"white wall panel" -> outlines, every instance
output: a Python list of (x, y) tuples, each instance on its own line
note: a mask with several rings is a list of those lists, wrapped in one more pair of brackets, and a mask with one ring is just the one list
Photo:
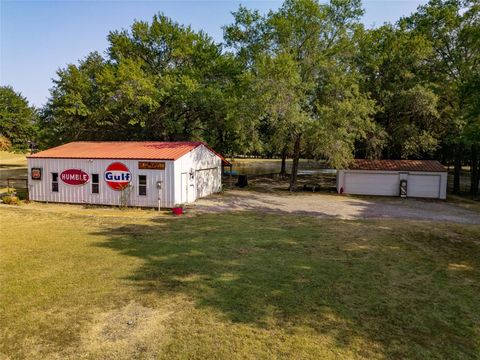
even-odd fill
[[(181, 173), (188, 173), (188, 196), (189, 202), (194, 202), (197, 198), (221, 191), (221, 179), (222, 181), (221, 167), (222, 161), (218, 156), (206, 147), (201, 145), (182, 157), (175, 161), (175, 175), (178, 185), (175, 190), (175, 197), (180, 204), (182, 200), (181, 187)], [(208, 181), (209, 189), (204, 191), (200, 195), (197, 191), (197, 183), (200, 181), (204, 181), (204, 178), (198, 178), (198, 174), (207, 169), (211, 171)], [(193, 173), (193, 178), (189, 175)]]
[[(138, 162), (151, 160), (83, 159), (56, 159), (28, 158), (29, 176), (29, 185), (30, 199), (35, 201), (58, 202), (88, 204), (121, 205), (121, 191), (116, 191), (110, 188), (104, 179), (104, 173), (109, 165), (114, 162), (121, 162), (127, 166), (132, 175), (130, 194), (128, 198), (128, 206), (139, 206), (154, 207), (158, 206), (158, 198), (157, 181), (162, 181), (161, 201), (162, 207), (170, 207), (174, 205), (174, 172), (173, 161), (165, 161), (165, 170), (154, 170), (138, 169)], [(58, 193), (51, 191), (52, 173), (56, 171), (59, 175), (66, 169), (79, 169), (89, 174), (90, 178), (89, 182), (83, 185), (68, 185), (59, 178), (59, 189)], [(147, 175), (147, 196), (138, 196), (138, 175)], [(31, 180), (30, 171), (32, 167), (42, 167), (42, 181)], [(92, 194), (91, 181), (93, 173), (99, 174), (99, 194)]]
[(415, 174), (409, 174), (407, 182), (407, 196), (410, 197), (436, 198), (440, 197), (440, 189), (441, 179), (440, 175), (436, 174), (423, 175)]
[(377, 195), (390, 196), (399, 196), (399, 183), (400, 179), (407, 179), (407, 197), (421, 197), (446, 199), (447, 179), (447, 172), (427, 172), (385, 171), (351, 170), (339, 170), (337, 173), (336, 185), (338, 194), (342, 191), (347, 194)]
[(344, 192), (348, 194), (378, 195), (389, 196), (395, 196), (399, 195), (399, 177), (398, 173), (369, 173), (347, 172), (345, 176)]
[[(161, 202), (161, 207), (172, 207), (183, 202), (181, 194), (181, 173), (187, 173), (188, 197), (188, 202), (193, 202), (198, 198), (197, 191), (197, 173), (202, 170), (209, 169), (209, 176), (207, 180), (202, 177), (201, 181), (208, 181), (208, 189), (201, 194), (205, 196), (221, 190), (221, 159), (206, 147), (202, 145), (174, 161), (154, 160), (82, 159), (60, 159), (28, 158), (29, 178), (29, 187), (30, 199), (34, 201), (56, 202), (105, 205), (121, 205), (121, 191), (116, 191), (110, 188), (104, 179), (104, 174), (108, 166), (115, 162), (120, 162), (127, 166), (132, 175), (128, 199), (128, 206), (158, 207), (158, 195), (157, 182), (162, 181)], [(60, 180), (60, 174), (66, 169), (77, 169), (82, 170), (88, 174), (90, 178), (88, 183), (81, 185), (69, 185)], [(138, 161), (160, 161), (165, 163), (165, 170), (138, 169)], [(139, 182), (138, 175), (147, 175), (147, 196), (141, 196), (138, 192)], [(92, 194), (91, 180), (94, 173), (99, 174), (99, 194)], [(42, 168), (42, 180), (31, 180), (30, 175), (32, 166)], [(58, 192), (51, 192), (52, 176), (54, 172), (59, 173)]]

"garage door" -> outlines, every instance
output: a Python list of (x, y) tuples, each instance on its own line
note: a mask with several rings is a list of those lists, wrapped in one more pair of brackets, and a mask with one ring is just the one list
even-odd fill
[(344, 191), (348, 194), (376, 195), (393, 196), (399, 196), (399, 175), (396, 173), (392, 174), (384, 173), (345, 173), (345, 186)]
[(408, 178), (407, 187), (407, 196), (412, 197), (437, 198), (439, 197), (440, 187), (440, 175), (415, 175), (409, 174)]
[(210, 168), (212, 169), (196, 170), (196, 190), (197, 198), (203, 197), (219, 191), (220, 191), (221, 181), (220, 173), (219, 168)]

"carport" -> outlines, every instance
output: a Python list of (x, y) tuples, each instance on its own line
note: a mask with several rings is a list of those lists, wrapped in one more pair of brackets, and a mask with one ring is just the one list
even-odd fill
[(337, 173), (337, 189), (338, 193), (366, 195), (393, 196), (400, 196), (401, 192), (400, 188), (402, 183), (403, 193), (407, 197), (432, 198), (446, 199), (447, 179), (447, 170), (438, 161), (432, 160), (380, 160), (356, 159), (348, 169), (340, 170)]

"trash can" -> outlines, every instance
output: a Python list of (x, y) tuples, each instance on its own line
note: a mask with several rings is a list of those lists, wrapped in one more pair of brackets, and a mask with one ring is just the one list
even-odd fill
[(248, 186), (248, 180), (247, 175), (239, 175), (238, 178), (237, 183), (234, 185), (241, 188)]
[(182, 215), (183, 213), (183, 208), (181, 207), (176, 207), (172, 208), (172, 211), (174, 215)]

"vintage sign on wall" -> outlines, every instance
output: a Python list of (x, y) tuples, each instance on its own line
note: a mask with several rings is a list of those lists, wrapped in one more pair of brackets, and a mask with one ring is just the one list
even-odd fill
[(109, 187), (114, 190), (119, 191), (125, 189), (129, 184), (131, 180), (131, 174), (127, 166), (120, 162), (116, 162), (109, 165), (106, 170), (104, 174), (104, 179)]
[(82, 185), (88, 182), (89, 180), (89, 175), (85, 172), (81, 170), (77, 169), (67, 169), (60, 174), (60, 179), (65, 183), (69, 185)]
[(42, 176), (42, 168), (31, 168), (31, 179), (34, 180), (41, 180)]
[(165, 162), (152, 162), (140, 161), (138, 164), (138, 168), (141, 169), (147, 169), (160, 170), (164, 170), (165, 168)]

